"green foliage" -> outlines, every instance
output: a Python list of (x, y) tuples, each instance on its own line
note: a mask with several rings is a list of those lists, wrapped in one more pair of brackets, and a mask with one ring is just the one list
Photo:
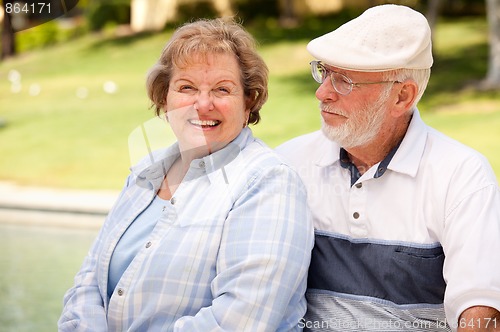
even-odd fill
[(21, 54), (25, 52), (46, 47), (70, 40), (81, 36), (87, 31), (84, 25), (77, 25), (65, 28), (57, 21), (50, 21), (43, 24), (27, 30), (16, 33), (16, 45), (17, 51)]
[(186, 2), (179, 5), (177, 10), (178, 10), (177, 18), (176, 23), (191, 21), (198, 18), (213, 18), (217, 17), (217, 13), (211, 1), (206, 1)]
[(333, 30), (359, 14), (358, 10), (351, 9), (349, 10), (344, 10), (334, 15), (327, 15), (319, 17), (314, 16), (305, 18), (301, 23), (294, 27), (285, 28), (281, 27), (277, 18), (273, 17), (256, 17), (250, 21), (244, 20), (245, 25), (252, 33), (261, 45), (279, 43), (285, 41), (301, 41), (306, 42), (313, 38)]
[(256, 19), (269, 18), (277, 18), (279, 15), (279, 11), (278, 0), (235, 0), (233, 3), (233, 7), (238, 17), (242, 18), (244, 22), (250, 22)]
[(99, 2), (89, 6), (88, 15), (88, 22), (89, 26), (92, 31), (98, 31), (102, 29), (108, 25), (115, 25), (126, 24), (130, 23), (130, 1), (125, 1), (121, 0), (119, 1), (115, 1)]
[(441, 14), (446, 16), (453, 17), (474, 16), (480, 15), (483, 16), (485, 15), (485, 0), (445, 0), (441, 7)]
[(25, 34), (19, 33), (20, 36), (25, 36), (19, 41), (21, 42), (20, 49), (27, 48), (34, 48), (42, 46), (48, 46), (57, 43), (59, 30), (58, 29), (57, 23), (53, 21), (50, 21), (37, 27), (36, 30), (32, 29), (31, 31), (27, 30)]

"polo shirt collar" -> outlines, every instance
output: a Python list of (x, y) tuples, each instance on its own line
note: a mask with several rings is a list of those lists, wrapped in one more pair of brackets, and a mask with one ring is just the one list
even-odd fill
[(317, 146), (317, 147), (313, 153), (316, 153), (315, 164), (319, 167), (326, 167), (332, 165), (338, 161), (339, 161), (339, 152), (341, 148), (339, 144), (329, 139), (324, 135), (322, 131), (320, 131), (321, 139)]
[(418, 110), (416, 107), (415, 109), (407, 131), (398, 149), (388, 166), (389, 169), (395, 172), (406, 174), (413, 177), (417, 174), (424, 151), (427, 140), (427, 127), (421, 118)]
[[(349, 170), (351, 175), (351, 187), (361, 178), (361, 174), (359, 172), (358, 168), (353, 164), (349, 158), (348, 153), (344, 148), (340, 148), (339, 158), (341, 167)], [(369, 170), (369, 172), (375, 173), (372, 175), (369, 177), (377, 178), (381, 177), (385, 173), (388, 168), (388, 166), (393, 158), (398, 149), (400, 144), (393, 148), (385, 158), (380, 162), (378, 164), (375, 170)]]
[[(415, 109), (407, 131), (399, 146), (392, 150), (389, 156), (378, 164), (384, 168), (384, 171), (374, 173), (373, 177), (378, 177), (385, 173), (386, 169), (411, 176), (416, 176), (425, 147), (427, 139), (427, 127), (421, 118), (418, 109)], [(318, 146), (315, 164), (320, 167), (324, 167), (332, 165), (338, 161), (340, 163), (341, 147), (336, 142), (329, 140), (321, 131), (322, 139)]]

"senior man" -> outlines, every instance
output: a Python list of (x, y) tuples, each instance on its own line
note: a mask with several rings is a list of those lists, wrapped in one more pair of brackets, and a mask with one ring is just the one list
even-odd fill
[(337, 331), (500, 331), (500, 192), (496, 178), (487, 160), (477, 152), (427, 126), (422, 120), (416, 105), (426, 89), (432, 64), (431, 30), (424, 16), (409, 7), (394, 5), (383, 5), (370, 8), (361, 15), (333, 31), (311, 41), (306, 48), (316, 60), (311, 62), (312, 76), (320, 85), (316, 92), (322, 119), (322, 130), (293, 139), (277, 148), (296, 168), (307, 186), (309, 203), (314, 216), (316, 242), (309, 274), (307, 297), (308, 311), (301, 324), (306, 330)]

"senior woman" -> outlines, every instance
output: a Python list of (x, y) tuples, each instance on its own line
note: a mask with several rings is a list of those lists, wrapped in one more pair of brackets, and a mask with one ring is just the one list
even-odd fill
[(216, 19), (196, 21), (180, 27), (174, 34), (149, 74), (147, 83), (148, 93), (159, 116), (164, 113), (177, 139), (174, 145), (150, 155), (134, 167), (118, 200), (110, 212), (98, 236), (75, 279), (75, 284), (65, 295), (63, 312), (59, 322), (59, 331), (298, 331), (298, 324), (306, 309), (304, 295), (313, 239), (313, 233), (303, 185), (296, 173), (286, 165), (261, 141), (253, 137), (247, 124), (256, 124), (260, 119), (259, 111), (267, 98), (267, 67), (256, 51), (253, 38), (237, 23)]

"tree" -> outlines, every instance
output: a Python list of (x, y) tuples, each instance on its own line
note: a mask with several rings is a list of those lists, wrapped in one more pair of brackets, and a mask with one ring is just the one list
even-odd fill
[(489, 26), (489, 57), (488, 70), (486, 78), (483, 82), (483, 87), (489, 89), (500, 88), (500, 0), (486, 0), (487, 10), (487, 15)]
[(15, 36), (13, 28), (11, 24), (11, 15), (5, 12), (4, 13), (2, 22), (1, 45), (1, 52), (0, 59), (4, 59), (11, 56), (15, 55), (16, 51), (15, 44)]
[[(439, 15), (441, 10), (442, 5), (442, 1), (440, 0), (429, 0), (426, 14), (425, 15), (429, 23), (429, 25), (431, 29), (431, 36), (432, 42), (434, 42), (435, 28), (437, 21)], [(435, 57), (434, 52), (434, 48), (433, 50), (433, 54)]]
[(280, 6), (280, 18), (279, 16), (280, 25), (284, 27), (293, 27), (297, 25), (298, 23), (298, 17), (297, 17), (295, 8), (294, 4), (294, 0), (283, 0), (279, 2)]
[(429, 0), (426, 15), (426, 17), (428, 21), (432, 31), (434, 31), (434, 28), (436, 24), (438, 16), (439, 15), (442, 1), (440, 0)]

